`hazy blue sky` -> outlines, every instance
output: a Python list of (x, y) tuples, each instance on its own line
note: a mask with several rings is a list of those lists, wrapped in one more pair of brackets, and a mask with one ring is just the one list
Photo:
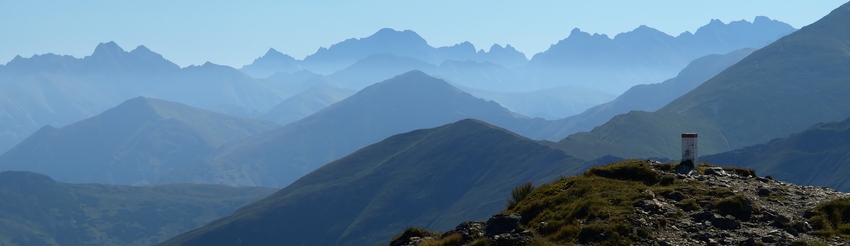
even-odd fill
[(631, 30), (643, 24), (675, 36), (684, 31), (694, 31), (714, 18), (726, 22), (744, 19), (752, 21), (755, 16), (762, 15), (788, 23), (797, 28), (810, 24), (846, 1), (840, 0), (799, 1), (749, 0), (684, 1), (680, 0), (623, 1), (466, 1), (462, 0), (436, 1), (338, 1), (316, 0), (274, 1), (162, 1), (158, 0), (140, 1), (22, 1), (0, 0), (0, 64), (4, 64), (16, 55), (28, 56), (45, 53), (69, 54), (79, 57), (91, 54), (98, 42), (114, 41), (128, 51), (141, 44), (182, 66), (211, 62), (239, 67), (262, 55), (271, 47), (300, 59), (317, 50), (348, 38), (368, 36), (385, 26), (399, 30), (409, 29), (417, 32), (433, 46), (446, 46), (470, 40), (477, 48), (488, 48), (493, 44), (510, 44), (530, 57), (567, 36), (572, 28), (578, 27), (587, 32), (612, 35)]

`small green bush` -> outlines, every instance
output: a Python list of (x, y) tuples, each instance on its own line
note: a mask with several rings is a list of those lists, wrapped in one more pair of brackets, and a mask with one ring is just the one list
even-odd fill
[(596, 176), (605, 178), (629, 181), (635, 181), (642, 182), (649, 186), (661, 182), (662, 178), (655, 170), (653, 170), (649, 163), (645, 161), (641, 161), (631, 160), (633, 161), (628, 161), (601, 166), (591, 168), (584, 174), (587, 175)]
[(394, 242), (398, 241), (402, 239), (406, 240), (412, 237), (418, 237), (422, 238), (427, 237), (432, 237), (437, 236), (437, 234), (433, 232), (431, 232), (423, 228), (415, 227), (408, 227), (400, 234), (394, 237), (393, 236), (392, 242)]
[(714, 188), (709, 191), (707, 195), (713, 197), (717, 198), (718, 197), (723, 198), (735, 195), (735, 194), (732, 190), (725, 188)]
[(418, 245), (423, 246), (461, 246), (463, 242), (462, 236), (460, 234), (454, 233), (440, 239), (425, 241)]
[(651, 164), (654, 169), (661, 171), (667, 172), (671, 172), (675, 171), (678, 165), (679, 164), (669, 163), (663, 163), (659, 164)]
[(490, 246), (490, 241), (488, 238), (484, 237), (482, 237), (469, 243), (468, 246)]
[(814, 214), (810, 219), (812, 226), (816, 231), (815, 234), (828, 238), (835, 236), (841, 236), (846, 238), (850, 238), (850, 198), (843, 198), (822, 203), (813, 209)]
[(754, 203), (745, 197), (741, 195), (736, 195), (734, 196), (714, 201), (714, 210), (719, 213), (723, 215), (731, 215), (741, 220), (749, 220), (752, 214), (758, 212), (759, 210)]
[(753, 177), (757, 177), (754, 169), (738, 167), (723, 167), (724, 171), (733, 173), (743, 177), (751, 176)]
[(828, 244), (820, 242), (816, 242), (801, 240), (796, 240), (792, 242), (791, 245), (798, 246), (827, 246)]
[(507, 208), (510, 209), (516, 206), (520, 202), (530, 195), (535, 189), (534, 185), (530, 181), (519, 186), (514, 188), (511, 192), (511, 198), (507, 202)]
[(687, 212), (694, 211), (701, 209), (701, 206), (697, 203), (695, 199), (684, 199), (676, 205), (678, 207)]

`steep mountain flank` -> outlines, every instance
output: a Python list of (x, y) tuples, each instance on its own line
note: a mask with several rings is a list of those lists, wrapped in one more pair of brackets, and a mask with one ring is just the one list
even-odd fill
[(273, 245), (287, 244), (302, 245), (374, 245), (407, 226), (414, 225), (440, 230), (449, 229), (465, 216), (482, 219), (503, 208), (505, 194), (513, 187), (529, 180), (548, 182), (559, 175), (575, 173), (582, 168), (581, 161), (565, 155), (561, 151), (477, 120), (464, 120), (431, 129), (418, 130), (393, 136), (328, 164), (263, 200), (243, 208), (231, 215), (203, 227), (167, 241), (162, 245), (199, 245), (222, 244)]

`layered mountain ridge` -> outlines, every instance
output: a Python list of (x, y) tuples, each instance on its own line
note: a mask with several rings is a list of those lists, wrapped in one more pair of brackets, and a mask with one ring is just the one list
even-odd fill
[(844, 23), (850, 21), (850, 5), (844, 4), (816, 22), (782, 38), (756, 51), (672, 102), (652, 113), (637, 111), (618, 116), (588, 132), (574, 134), (560, 141), (562, 146), (577, 157), (589, 159), (605, 155), (678, 158), (681, 143), (674, 137), (683, 132), (698, 132), (700, 136), (700, 154), (714, 154), (766, 142), (778, 137), (783, 137), (820, 122), (831, 122), (845, 119), (850, 113), (850, 98), (841, 95), (850, 90), (845, 82), (850, 56), (845, 51), (850, 44), (847, 34), (850, 30)]
[(94, 117), (59, 128), (45, 126), (13, 148), (0, 156), (0, 170), (30, 171), (47, 174), (63, 182), (138, 185), (152, 184), (162, 175), (174, 169), (200, 160), (224, 143), (273, 129), (278, 125), (267, 121), (242, 119), (206, 111), (181, 104), (155, 99), (138, 97), (125, 102)]
[(445, 81), (430, 76), (420, 71), (411, 71), (368, 87), (312, 115), (274, 130), (223, 145), (203, 162), (183, 168), (164, 178), (160, 182), (195, 182), (247, 186), (283, 187), (322, 165), (389, 136), (417, 129), (433, 127), (467, 118), (479, 119), (531, 137), (542, 126), (550, 123), (542, 119), (533, 119), (513, 113), (494, 102), (476, 98), (452, 86)]
[(411, 225), (424, 225), (437, 230), (449, 229), (465, 217), (482, 219), (504, 207), (503, 196), (513, 187), (527, 180), (548, 182), (558, 176), (576, 173), (583, 168), (582, 161), (565, 155), (559, 150), (481, 121), (468, 119), (433, 128), (418, 130), (392, 136), (326, 165), (261, 201), (242, 208), (232, 215), (163, 243), (163, 245), (198, 245), (239, 243), (257, 245), (292, 244), (317, 245), (372, 245), (392, 236), (394, 232)]
[(181, 184), (143, 187), (105, 185), (101, 184), (70, 184), (57, 182), (45, 175), (28, 172), (0, 171), (0, 244), (7, 245), (153, 245), (173, 236), (198, 227), (229, 213), (246, 204), (256, 201), (275, 191), (273, 189), (257, 187), (240, 188), (210, 185)]
[(787, 34), (796, 30), (786, 23), (759, 16), (752, 23), (744, 20), (724, 24), (718, 20), (713, 20), (707, 25), (700, 28), (693, 34), (687, 32), (675, 37), (646, 26), (640, 26), (632, 31), (618, 34), (612, 38), (603, 34), (590, 34), (577, 28), (572, 30), (569, 36), (555, 44), (545, 51), (534, 55), (525, 68), (527, 73), (535, 75), (542, 84), (537, 88), (553, 87), (552, 82), (561, 81), (577, 85), (583, 84), (592, 88), (603, 88), (610, 91), (621, 92), (634, 85), (656, 83), (672, 77), (694, 59), (711, 54), (724, 54), (743, 48), (760, 48)]

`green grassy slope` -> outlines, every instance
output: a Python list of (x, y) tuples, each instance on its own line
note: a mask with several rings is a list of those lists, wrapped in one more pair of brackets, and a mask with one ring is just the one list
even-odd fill
[(817, 124), (802, 131), (781, 139), (777, 139), (766, 144), (752, 146), (737, 150), (704, 157), (699, 159), (716, 163), (726, 163), (730, 165), (743, 166), (755, 169), (761, 173), (779, 179), (802, 185), (826, 186), (843, 191), (850, 191), (850, 182), (847, 178), (850, 173), (850, 140), (850, 119), (838, 122)]
[[(680, 154), (678, 134), (682, 132), (700, 132), (700, 154), (717, 153), (761, 143), (799, 131), (815, 123), (841, 120), (850, 115), (850, 83), (850, 24), (850, 4), (845, 4), (816, 22), (782, 38), (750, 55), (688, 93), (653, 113), (634, 112), (619, 116), (587, 133), (580, 133), (567, 137), (560, 143), (570, 152), (590, 159), (604, 153), (626, 157), (640, 157), (657, 156), (675, 158)], [(592, 145), (594, 153), (578, 153)]]
[(145, 187), (117, 186), (94, 184), (71, 184), (59, 183), (44, 175), (34, 173), (9, 171), (0, 173), (0, 237), (0, 245), (151, 245), (185, 231), (198, 227), (227, 214), (248, 203), (258, 200), (275, 191), (268, 188), (238, 188), (210, 185), (196, 185), (180, 184)]
[(64, 182), (91, 182), (113, 184), (145, 185), (157, 180), (161, 174), (177, 167), (198, 161), (218, 147), (226, 142), (242, 138), (274, 128), (276, 124), (264, 121), (243, 119), (210, 112), (177, 103), (140, 97), (128, 101), (99, 115), (61, 128), (45, 127), (40, 130), (9, 151), (0, 156), (0, 170), (13, 170), (32, 171), (46, 174)]
[(242, 208), (233, 214), (201, 228), (171, 239), (163, 245), (199, 245), (222, 244), (266, 245), (371, 245), (379, 242), (408, 226), (420, 226), (444, 231), (467, 219), (483, 219), (504, 208), (506, 197), (512, 187), (527, 181), (548, 182), (559, 175), (572, 174), (583, 168), (581, 161), (570, 157), (558, 150), (477, 120), (463, 120), (458, 122), (430, 129), (418, 130), (393, 136), (326, 165), (265, 199)]

